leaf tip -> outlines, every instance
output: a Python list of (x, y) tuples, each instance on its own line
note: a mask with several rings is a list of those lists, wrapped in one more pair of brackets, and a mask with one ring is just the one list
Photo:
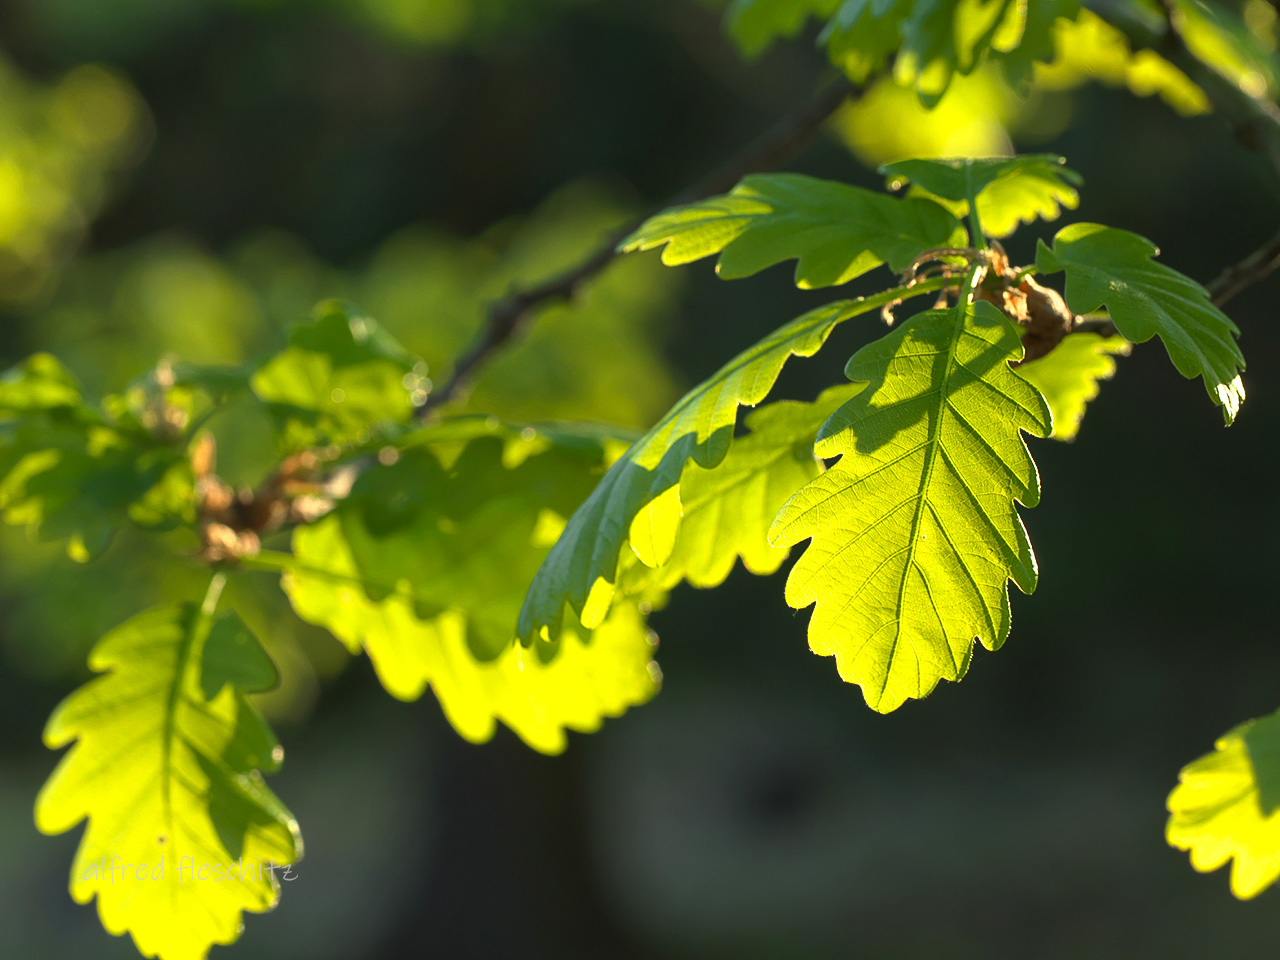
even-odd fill
[(1246, 396), (1242, 378), (1238, 375), (1229, 383), (1215, 385), (1216, 401), (1221, 405), (1225, 424), (1227, 427), (1233, 425)]

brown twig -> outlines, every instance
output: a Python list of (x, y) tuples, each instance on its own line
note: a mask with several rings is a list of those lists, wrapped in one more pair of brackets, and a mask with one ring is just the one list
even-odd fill
[[(490, 305), (485, 324), (474, 341), (457, 360), (449, 380), (430, 394), (418, 412), (419, 418), (465, 394), (479, 369), (501, 348), (521, 333), (541, 305), (560, 300), (572, 300), (587, 282), (609, 265), (618, 255), (617, 246), (647, 218), (640, 218), (609, 234), (601, 246), (575, 267), (529, 288), (514, 292)], [(828, 119), (856, 89), (842, 78), (816, 94), (792, 114), (779, 121), (752, 144), (701, 180), (677, 194), (664, 207), (691, 203), (729, 190), (748, 173), (775, 169), (789, 162), (807, 147)]]
[(1280, 265), (1280, 233), (1277, 233), (1264, 245), (1239, 262), (1226, 268), (1206, 287), (1214, 304), (1220, 307), (1248, 287), (1262, 280)]

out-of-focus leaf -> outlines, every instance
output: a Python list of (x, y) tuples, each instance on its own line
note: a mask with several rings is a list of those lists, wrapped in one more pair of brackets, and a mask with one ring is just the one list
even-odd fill
[(27, 78), (5, 58), (0, 56), (0, 302), (27, 304), (47, 292), (86, 232), (85, 227), (109, 199), (114, 178), (140, 156), (138, 148), (147, 127), (146, 108), (133, 85), (121, 73), (100, 65), (83, 65), (46, 84)]
[[(1033, 84), (1040, 89), (1068, 89), (1090, 79), (1127, 87), (1142, 97), (1156, 92), (1183, 114), (1208, 112), (1210, 106), (1203, 92), (1184, 74), (1152, 50), (1131, 51), (1123, 33), (1074, 0), (923, 0), (846, 0), (834, 5), (814, 0), (739, 0), (729, 8), (727, 25), (743, 52), (751, 56), (777, 39), (795, 35), (809, 16), (829, 17), (818, 38), (832, 63), (859, 85), (887, 67), (895, 85), (912, 90), (928, 110), (938, 105), (957, 76), (967, 76), (985, 63), (997, 65), (1010, 86), (1021, 91)], [(1275, 89), (1278, 68), (1272, 51), (1231, 12), (1193, 0), (1178, 0), (1181, 29), (1194, 53), (1254, 97)]]
[(1175, 110), (1184, 115), (1207, 113), (1211, 108), (1205, 93), (1180, 70), (1151, 50), (1131, 51), (1125, 34), (1085, 8), (1075, 18), (1057, 20), (1054, 29), (1054, 55), (1051, 61), (1036, 62), (1034, 66), (1035, 86), (1047, 90), (1066, 90), (1092, 79), (1111, 86), (1125, 86), (1137, 96), (1158, 95)]
[(1013, 147), (1006, 128), (1028, 109), (1002, 81), (997, 71), (987, 68), (954, 79), (943, 98), (931, 108), (923, 107), (913, 89), (899, 85), (886, 77), (877, 80), (857, 98), (852, 98), (834, 115), (830, 127), (865, 165), (873, 168), (890, 161), (916, 157), (994, 156), (1012, 153)]
[(900, 199), (836, 182), (795, 174), (748, 175), (730, 194), (665, 211), (650, 219), (620, 245), (623, 251), (644, 250), (666, 245), (661, 258), (666, 265), (679, 265), (720, 253), (716, 271), (724, 280), (745, 277), (785, 260), (798, 259), (794, 282), (805, 289), (845, 283), (886, 261), (894, 271), (901, 271), (924, 250), (955, 243), (959, 224), (949, 212), (931, 201), (913, 198)]
[(1019, 366), (1018, 374), (1042, 392), (1053, 414), (1053, 438), (1066, 441), (1074, 439), (1077, 434), (1088, 403), (1099, 394), (1099, 381), (1111, 378), (1116, 370), (1116, 356), (1130, 353), (1130, 344), (1120, 336), (1105, 337), (1091, 333), (1076, 333), (1067, 337), (1047, 355)]
[[(634, 213), (600, 185), (574, 183), (557, 192), (528, 217), (504, 220), (473, 237), (457, 237), (428, 224), (408, 225), (373, 250), (363, 270), (341, 270), (315, 257), (298, 239), (281, 233), (254, 234), (239, 241), (220, 259), (172, 234), (78, 259), (48, 307), (35, 315), (45, 345), (76, 369), (97, 394), (136, 374), (138, 358), (177, 355), (172, 370), (176, 384), (227, 398), (239, 392), (244, 367), (238, 366), (279, 346), (279, 332), (308, 314), (319, 300), (336, 296), (356, 304), (430, 368), (414, 368), (418, 390), (448, 379), (450, 365), (482, 327), (491, 302), (575, 266)], [(653, 422), (679, 393), (661, 344), (681, 277), (649, 258), (621, 258), (578, 291), (572, 302), (550, 303), (537, 310), (525, 334), (480, 371), (466, 407), (516, 420), (601, 420), (639, 429)], [(252, 456), (270, 423), (256, 415), (252, 440), (241, 433), (219, 434), (219, 462), (240, 468), (236, 479), (250, 482), (271, 466), (271, 458)]]
[(1168, 798), (1169, 817), (1166, 834), (1169, 845), (1190, 852), (1192, 867), (1201, 872), (1213, 871), (1232, 861), (1230, 884), (1232, 892), (1241, 899), (1252, 899), (1280, 878), (1280, 712), (1236, 726), (1216, 742), (1214, 751), (1186, 766), (1180, 773), (1180, 782)]
[(415, 699), (429, 684), (455, 728), (468, 740), (487, 740), (500, 719), (539, 751), (557, 752), (565, 746), (565, 728), (588, 731), (656, 692), (657, 666), (651, 668), (652, 644), (636, 607), (623, 608), (592, 633), (575, 626), (558, 643), (517, 649), (514, 627), (526, 586), (573, 507), (589, 492), (615, 445), (594, 429), (515, 427), (474, 418), (427, 428), (404, 441), (397, 462), (367, 469), (347, 500), (330, 516), (293, 534), (294, 559), (288, 564), (282, 583), (300, 617), (328, 628), (354, 651), (366, 650), (385, 687), (398, 698)]
[(726, 29), (744, 55), (755, 58), (766, 50), (777, 40), (792, 38), (798, 34), (810, 17), (827, 18), (840, 6), (841, 0), (733, 0), (726, 12)]
[(998, 51), (996, 59), (1008, 85), (1023, 92), (1031, 85), (1039, 66), (1054, 59), (1057, 47), (1057, 36), (1060, 31), (1068, 28), (1080, 17), (1086, 14), (1078, 0), (1039, 0), (1026, 4), (1021, 41), (1014, 48)]
[(844, 0), (820, 33), (819, 43), (825, 46), (831, 61), (855, 83), (863, 83), (895, 54), (902, 42), (901, 27), (911, 5), (905, 0)]
[(82, 406), (82, 399), (78, 383), (56, 358), (48, 354), (36, 354), (0, 376), (0, 424), (17, 413), (64, 408), (73, 409)]
[(225, 366), (176, 362), (171, 367), (175, 385), (202, 390), (213, 397), (224, 397), (248, 391), (251, 387), (251, 383), (254, 371), (246, 367), (238, 366)]
[(1255, 35), (1238, 15), (1220, 3), (1207, 3), (1196, 0), (1175, 0), (1178, 17), (1177, 27), (1189, 50), (1199, 59), (1227, 78), (1250, 96), (1264, 98), (1275, 95), (1280, 67), (1273, 41), (1268, 44)]
[[(621, 258), (576, 292), (572, 302), (547, 303), (532, 315), (526, 334), (480, 371), (466, 408), (521, 421), (601, 420), (631, 428), (647, 427), (679, 393), (661, 352), (662, 334), (671, 317), (680, 276), (647, 258)], [(447, 379), (450, 365), (485, 324), (490, 305), (515, 289), (523, 289), (574, 267), (598, 248), (618, 227), (632, 219), (633, 212), (596, 185), (577, 183), (560, 190), (526, 220), (501, 222), (475, 239), (462, 240), (414, 227), (393, 238), (378, 251), (352, 296), (430, 364), (430, 377)]]
[(777, 516), (769, 538), (780, 547), (811, 541), (787, 577), (786, 600), (796, 609), (817, 603), (809, 625), (809, 645), (816, 654), (835, 656), (841, 678), (860, 685), (869, 707), (884, 713), (931, 692), (940, 680), (959, 680), (968, 669), (975, 639), (991, 650), (1003, 644), (1010, 622), (1007, 579), (1029, 594), (1036, 585), (1036, 563), (1014, 501), (1033, 507), (1039, 500), (1039, 478), (1020, 432), (1043, 436), (1051, 430), (1050, 412), (1040, 394), (1008, 367), (1023, 354), (1017, 329), (989, 303), (922, 312), (855, 354), (845, 371), (851, 380), (867, 386), (830, 417), (817, 436), (817, 455), (841, 460), (794, 495)]
[(276, 772), (284, 754), (272, 733), (244, 697), (275, 684), (275, 667), (235, 615), (214, 616), (192, 603), (153, 608), (106, 634), (90, 655), (91, 668), (108, 672), (74, 693), (55, 710), (45, 730), (45, 743), (55, 749), (76, 741), (38, 795), (35, 820), (43, 833), (61, 833), (89, 818), (71, 872), (71, 894), (78, 903), (96, 898), (104, 928), (116, 935), (129, 931), (142, 955), (163, 960), (203, 960), (211, 944), (228, 944), (238, 939), (242, 911), (263, 912), (275, 906), (280, 892), (271, 868), (295, 862), (301, 855), (301, 840), (295, 819), (264, 783), (258, 771)]
[(24, 526), (43, 540), (67, 540), (69, 554), (79, 561), (89, 560), (106, 549), (120, 525), (130, 520), (147, 528), (167, 528), (194, 519), (194, 482), (183, 446), (164, 430), (148, 430), (135, 418), (110, 417), (84, 402), (72, 377), (52, 358), (38, 355), (0, 378), (0, 513), (6, 522)]
[(1222, 407), (1225, 422), (1232, 423), (1246, 394), (1239, 374), (1246, 364), (1234, 338), (1240, 333), (1234, 323), (1211, 303), (1207, 291), (1192, 279), (1152, 259), (1159, 252), (1155, 245), (1137, 234), (1097, 224), (1075, 223), (1056, 234), (1052, 249), (1040, 241), (1035, 265), (1044, 274), (1066, 270), (1065, 298), (1071, 310), (1082, 315), (1106, 306), (1117, 330), (1127, 339), (1138, 344), (1159, 335), (1175, 367), (1186, 378), (1202, 377), (1209, 396)]
[(1022, 84), (1029, 70), (1029, 63), (1050, 53), (1047, 37), (1056, 18), (1074, 16), (1079, 6), (1072, 0), (1038, 0), (1036, 16), (1029, 15), (1029, 5), (1015, 0), (932, 0), (916, 4), (903, 0), (844, 0), (819, 36), (831, 60), (858, 84), (891, 62), (894, 82), (912, 88), (926, 107), (933, 107), (946, 93), (955, 75), (967, 75), (988, 60), (1010, 60), (1006, 73), (1014, 83)]
[(290, 449), (316, 445), (367, 442), (379, 426), (404, 422), (427, 395), (415, 386), (420, 378), (413, 370), (419, 361), (407, 352), (372, 319), (334, 300), (320, 304), (312, 321), (292, 330), (287, 348), (264, 364), (252, 377), (252, 390), (279, 418), (284, 446)]
[(907, 15), (900, 25), (902, 44), (894, 64), (895, 81), (914, 85), (923, 102), (931, 106), (944, 94), (955, 72), (968, 73), (992, 50), (1012, 50), (1021, 42), (1026, 16), (1026, 6), (1014, 0), (990, 0), (986, 3), (967, 0), (936, 0), (932, 2), (910, 4)]

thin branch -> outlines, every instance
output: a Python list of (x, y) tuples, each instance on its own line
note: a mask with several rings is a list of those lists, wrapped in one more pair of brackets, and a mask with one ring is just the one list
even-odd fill
[(786, 165), (798, 156), (810, 145), (825, 123), (857, 90), (850, 82), (842, 77), (825, 88), (791, 114), (778, 121), (759, 138), (715, 170), (671, 199), (665, 206), (687, 204), (728, 191), (748, 174), (776, 169)]
[[(601, 246), (575, 267), (529, 288), (514, 292), (490, 305), (485, 325), (471, 345), (459, 357), (449, 380), (431, 393), (418, 412), (419, 418), (465, 394), (478, 371), (500, 349), (524, 331), (538, 308), (553, 301), (572, 300), (587, 283), (618, 257), (617, 246), (647, 218), (640, 218), (609, 234)], [(748, 173), (776, 169), (798, 156), (812, 141), (827, 120), (855, 90), (847, 80), (842, 79), (830, 85), (773, 126), (752, 144), (707, 176), (672, 198), (664, 207), (692, 203), (729, 190)]]
[(1262, 280), (1280, 265), (1280, 233), (1277, 233), (1264, 245), (1236, 264), (1227, 267), (1207, 288), (1214, 304), (1220, 307), (1248, 287)]

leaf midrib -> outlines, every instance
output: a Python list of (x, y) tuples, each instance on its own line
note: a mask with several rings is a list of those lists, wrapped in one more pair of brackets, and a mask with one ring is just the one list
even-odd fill
[(949, 385), (954, 369), (954, 358), (964, 324), (966, 306), (962, 301), (953, 308), (954, 323), (951, 337), (946, 349), (946, 360), (940, 384), (936, 391), (936, 403), (932, 411), (919, 495), (913, 514), (903, 573), (899, 586), (895, 610), (896, 619), (894, 636), (880, 690), (880, 699), (885, 696), (889, 679), (892, 674), (902, 633), (902, 620), (907, 586), (911, 571), (916, 568), (916, 554), (921, 523), (926, 509), (933, 510), (928, 498), (932, 476), (941, 446), (941, 425), (943, 416), (948, 406)]
[[(204, 624), (205, 616), (199, 608), (194, 608), (181, 638), (175, 662), (174, 670), (166, 701), (162, 727), (160, 780), (162, 811), (165, 827), (165, 841), (172, 845), (174, 861), (179, 861), (172, 803), (172, 790), (173, 770), (172, 759), (174, 742), (177, 736), (176, 725), (177, 708), (181, 698), (184, 677), (190, 660), (197, 633)], [(177, 908), (176, 891), (170, 883), (170, 898), (176, 913)]]

